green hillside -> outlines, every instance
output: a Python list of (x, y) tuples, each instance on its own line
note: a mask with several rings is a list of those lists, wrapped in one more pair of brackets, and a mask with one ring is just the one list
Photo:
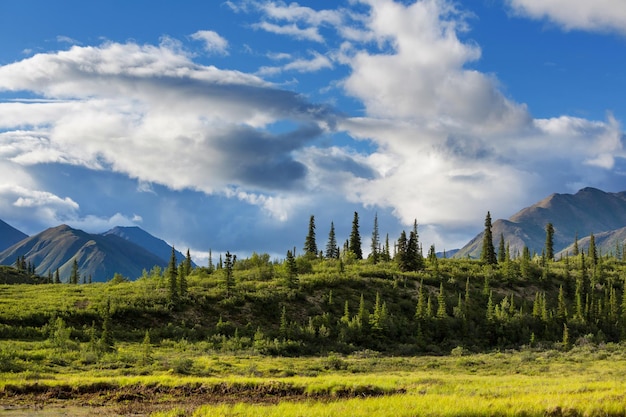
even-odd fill
[(537, 259), (508, 259), (496, 265), (488, 265), (476, 260), (438, 259), (430, 257), (420, 271), (402, 272), (394, 260), (372, 264), (369, 260), (295, 258), (292, 262), (272, 262), (267, 255), (255, 255), (249, 259), (237, 260), (230, 270), (224, 267), (212, 271), (207, 268), (196, 268), (186, 272), (183, 266), (176, 268), (176, 276), (158, 267), (132, 283), (119, 277), (109, 283), (77, 284), (8, 285), (0, 287), (0, 338), (49, 339), (59, 318), (70, 331), (72, 340), (83, 343), (106, 336), (112, 348), (116, 342), (141, 342), (148, 330), (153, 342), (184, 339), (190, 342), (201, 342), (214, 351), (251, 350), (266, 354), (292, 355), (371, 350), (392, 354), (447, 353), (458, 346), (473, 352), (533, 345), (550, 347), (574, 343), (581, 338), (617, 342), (626, 337), (626, 299), (624, 291), (625, 263), (614, 257), (596, 258), (580, 255), (553, 262)]

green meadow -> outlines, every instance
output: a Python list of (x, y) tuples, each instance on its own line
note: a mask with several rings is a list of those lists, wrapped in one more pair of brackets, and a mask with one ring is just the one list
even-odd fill
[(306, 255), (279, 261), (257, 253), (246, 259), (230, 259), (213, 267), (152, 269), (133, 281), (117, 275), (107, 283), (79, 284), (24, 283), (0, 286), (0, 403), (3, 415), (55, 415), (256, 416), (621, 416), (626, 415), (626, 294), (624, 287), (626, 265), (621, 256), (578, 255), (557, 260), (527, 254), (492, 264), (477, 260), (421, 258), (418, 270), (408, 270), (394, 259), (360, 260), (348, 254), (335, 260)]

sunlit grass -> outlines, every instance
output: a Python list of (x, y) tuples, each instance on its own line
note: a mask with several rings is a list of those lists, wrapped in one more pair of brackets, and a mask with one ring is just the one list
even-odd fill
[[(130, 387), (178, 387), (201, 388), (206, 390), (226, 388), (235, 396), (226, 404), (205, 405), (193, 410), (196, 416), (335, 416), (339, 415), (362, 416), (545, 416), (621, 416), (626, 415), (626, 364), (624, 348), (617, 346), (573, 350), (569, 352), (535, 351), (483, 354), (458, 357), (371, 357), (359, 355), (335, 357), (306, 357), (290, 358), (253, 355), (220, 355), (203, 353), (197, 346), (187, 346), (183, 351), (175, 344), (154, 347), (155, 362), (163, 361), (176, 355), (192, 361), (189, 375), (182, 375), (165, 366), (156, 366), (107, 369), (98, 364), (55, 367), (39, 372), (32, 370), (0, 374), (0, 391), (6, 386), (27, 387), (34, 384), (77, 388), (93, 386)], [(53, 353), (43, 342), (19, 342), (16, 346), (27, 364), (34, 358), (45, 358)], [(116, 355), (131, 357), (134, 347), (130, 344), (119, 346)], [(183, 415), (173, 404), (170, 410), (156, 415)], [(297, 399), (286, 400), (275, 392), (295, 393)], [(273, 404), (259, 403), (259, 398), (264, 398)], [(252, 393), (262, 396), (252, 399), (247, 396)]]

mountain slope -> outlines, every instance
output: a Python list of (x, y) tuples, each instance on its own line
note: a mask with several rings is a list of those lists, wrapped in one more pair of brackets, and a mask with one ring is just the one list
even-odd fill
[(81, 278), (91, 276), (93, 281), (105, 281), (117, 273), (132, 279), (139, 277), (144, 269), (149, 269), (156, 265), (165, 267), (168, 263), (156, 255), (135, 244), (116, 235), (107, 235), (89, 234), (83, 231), (74, 229), (66, 225), (62, 225), (44, 231), (38, 234), (23, 240), (0, 253), (0, 264), (12, 264), (18, 256), (25, 256), (26, 260), (33, 263), (36, 267), (36, 272), (44, 276), (49, 273), (53, 273), (58, 269), (62, 281), (66, 281), (70, 276), (74, 258), (78, 263)]
[[(541, 253), (545, 245), (545, 227), (548, 223), (552, 223), (555, 229), (554, 238), (554, 246), (555, 252), (559, 252), (574, 242), (576, 235), (580, 238), (593, 234), (598, 234), (626, 227), (626, 192), (614, 193), (609, 193), (593, 188), (583, 188), (575, 194), (553, 194), (535, 204), (520, 211), (506, 220), (499, 219), (492, 224), (492, 232), (495, 246), (498, 246), (501, 234), (504, 238), (504, 242), (509, 244), (511, 255), (521, 254), (524, 246), (528, 247), (531, 252)], [(481, 232), (457, 253), (455, 257), (479, 257), (481, 253), (483, 232)]]
[[(171, 256), (171, 246), (163, 240), (152, 235), (138, 227), (122, 227), (118, 226), (102, 234), (104, 236), (109, 236), (113, 235), (119, 237), (135, 244), (160, 257), (164, 262), (169, 263)], [(180, 251), (176, 250), (177, 265), (186, 258)], [(196, 265), (192, 263), (195, 268)]]
[(26, 234), (11, 226), (5, 222), (0, 219), (0, 251), (1, 251), (11, 246), (28, 237)]

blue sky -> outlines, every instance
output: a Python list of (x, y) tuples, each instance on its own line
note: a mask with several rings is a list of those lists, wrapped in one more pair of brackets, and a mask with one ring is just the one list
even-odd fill
[(79, 1), (3, 0), (0, 11), (0, 218), (29, 234), (63, 223), (95, 233), (120, 225), (137, 225), (183, 250), (188, 247), (202, 264), (208, 251), (249, 254), (254, 251), (280, 256), (294, 246), (302, 248), (310, 214), (316, 217), (318, 245), (324, 248), (332, 220), (340, 242), (348, 236), (354, 210), (359, 212), (364, 249), (368, 251), (374, 215), (378, 214), (380, 232), (393, 240), (417, 219), (424, 248), (435, 243), (437, 250), (458, 248), (479, 232), (488, 209), (494, 218), (506, 218), (552, 193), (572, 193), (588, 185), (608, 191), (625, 191), (624, 135), (626, 76), (626, 3), (621, 0), (476, 0), (471, 2), (366, 0), (281, 2), (277, 1)]

